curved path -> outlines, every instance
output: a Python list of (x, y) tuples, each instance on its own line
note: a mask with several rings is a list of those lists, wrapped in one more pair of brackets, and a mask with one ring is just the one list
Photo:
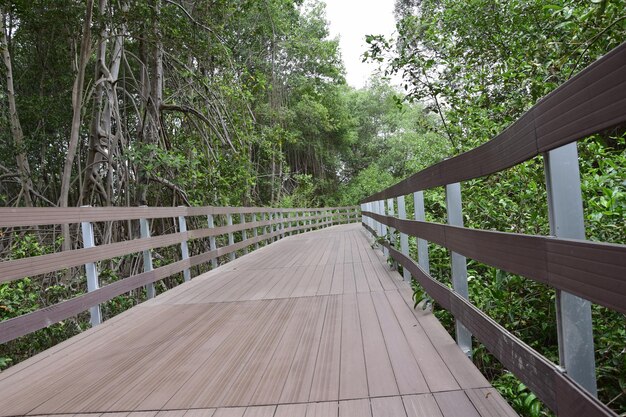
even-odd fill
[(198, 277), (22, 363), (0, 374), (0, 415), (82, 415), (110, 417), (314, 417), (394, 417), (517, 416), (464, 355), (432, 314), (413, 310), (409, 285), (387, 266), (379, 251), (373, 250), (362, 226), (351, 224), (288, 237)]

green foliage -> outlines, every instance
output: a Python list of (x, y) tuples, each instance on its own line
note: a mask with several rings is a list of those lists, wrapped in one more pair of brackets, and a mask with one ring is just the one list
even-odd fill
[(492, 381), (492, 385), (502, 393), (507, 398), (513, 398), (512, 407), (521, 415), (531, 417), (538, 417), (550, 415), (549, 412), (545, 410), (542, 404), (533, 393), (529, 391), (525, 385), (519, 382), (516, 377), (507, 371), (496, 379)]
[[(366, 39), (370, 47), (365, 58), (384, 64), (386, 74), (402, 74), (407, 101), (426, 100), (426, 109), (435, 112), (441, 121), (435, 131), (447, 138), (455, 154), (474, 148), (498, 134), (538, 100), (597, 58), (626, 39), (626, 3), (622, 0), (583, 1), (561, 0), (551, 2), (474, 0), (467, 2), (428, 0), (417, 2), (399, 0), (396, 5), (398, 37), (394, 40), (373, 34)], [(530, 234), (549, 235), (543, 161), (536, 158), (503, 172), (463, 183), (465, 226), (475, 228)], [(471, 261), (468, 265), (470, 296), (472, 302), (509, 330), (553, 361), (557, 361), (554, 291), (532, 281)], [(587, 238), (625, 244), (625, 148), (623, 130), (617, 129), (579, 142), (580, 164)], [(595, 307), (593, 313), (600, 398), (620, 413), (625, 412), (623, 342), (624, 316)], [(536, 416), (546, 412), (527, 390), (479, 345), (474, 352), (474, 360), (522, 415)], [(450, 258), (446, 249), (430, 244), (431, 275), (449, 285)], [(445, 202), (441, 188), (424, 193), (428, 221), (445, 222)], [(453, 318), (448, 312), (435, 311), (443, 324), (452, 332)]]

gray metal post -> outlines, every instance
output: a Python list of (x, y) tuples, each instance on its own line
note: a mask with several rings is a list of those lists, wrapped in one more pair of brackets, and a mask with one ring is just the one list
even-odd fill
[[(401, 219), (407, 219), (405, 200), (405, 196), (400, 196), (397, 198), (398, 212), (398, 217)], [(402, 253), (408, 257), (409, 255), (409, 246), (408, 235), (400, 232), (400, 245)], [(405, 281), (410, 281), (411, 275), (407, 268), (403, 268), (403, 277)]]
[[(266, 237), (269, 232), (269, 226), (266, 225), (262, 227), (262, 235), (266, 235)], [(266, 213), (261, 213), (261, 219), (262, 221), (266, 221), (266, 219), (270, 219), (271, 218), (269, 214), (268, 213), (266, 217)], [(268, 244), (267, 241), (267, 239), (264, 239), (264, 246)]]
[[(428, 243), (425, 239), (417, 238), (418, 262), (422, 269), (429, 275), (429, 260)], [(419, 191), (414, 193), (414, 216), (415, 220), (420, 221), (425, 221), (425, 215), (424, 200), (423, 191)]]
[(284, 214), (281, 210), (280, 215), (280, 229), (281, 233), (280, 235), (280, 239), (282, 239), (285, 237), (284, 234)]
[[(98, 272), (95, 263), (91, 262), (85, 264), (85, 268), (87, 279), (87, 283), (88, 293), (99, 289)], [(94, 239), (93, 226), (91, 222), (81, 222), (81, 226), (83, 242), (83, 247), (86, 248), (94, 247), (95, 243)], [(96, 305), (91, 307), (90, 308), (90, 322), (92, 327), (100, 324), (102, 320), (100, 305)], [(91, 206), (82, 206), (86, 208)]]
[[(234, 245), (234, 235), (231, 231), (228, 234), (228, 244), (229, 246)], [(227, 214), (227, 226), (232, 226), (233, 224), (232, 214), (228, 213), (230, 214)], [(231, 251), (233, 252), (229, 253), (229, 257), (230, 261), (231, 261), (235, 260), (236, 256), (236, 255), (235, 251)]]
[[(387, 215), (392, 217), (395, 216), (394, 209), (394, 199), (390, 197), (387, 201)], [(396, 242), (395, 229), (396, 228), (388, 227), (389, 235), (389, 237), (391, 245), (395, 247)], [(397, 263), (394, 261), (392, 261), (392, 267), (393, 269), (397, 269)]]
[[(217, 250), (216, 237), (214, 236), (210, 236), (209, 239), (209, 246), (211, 251)], [(208, 224), (208, 228), (213, 228), (215, 227), (214, 222), (214, 218), (212, 214), (208, 214), (207, 217)], [(217, 262), (217, 258), (213, 258), (211, 262), (212, 269), (217, 268), (218, 264)]]
[[(246, 214), (242, 213), (240, 215), (240, 220), (241, 224), (245, 225), (246, 221), (245, 215)], [(248, 230), (244, 229), (242, 231), (242, 241), (248, 240), (247, 239), (247, 231)], [(243, 251), (245, 255), (246, 254), (248, 253), (248, 248), (246, 247), (244, 247)]]
[[(460, 183), (446, 185), (446, 206), (447, 210), (448, 224), (455, 226), (463, 226), (461, 195)], [(455, 252), (451, 252), (452, 264), (452, 280), (454, 291), (466, 299), (468, 298), (467, 263), (465, 257)], [(456, 320), (455, 322), (457, 343), (463, 352), (469, 357), (471, 357), (472, 351), (472, 347), (471, 334), (460, 321)]]
[[(387, 228), (386, 224), (380, 223), (379, 222), (380, 228), (380, 236), (384, 239), (386, 239), (387, 235)], [(377, 203), (379, 203), (379, 214), (384, 215), (385, 215), (386, 211), (385, 210), (385, 200), (381, 200)], [(387, 248), (383, 246), (382, 249), (383, 255), (388, 257), (389, 253)]]
[(361, 209), (361, 222), (364, 223), (365, 223), (365, 217), (362, 212), (366, 210), (367, 203), (363, 203), (360, 205)]
[[(544, 154), (544, 159), (548, 201), (548, 209), (551, 234), (558, 238), (585, 239), (584, 219), (577, 148), (576, 143), (571, 143)], [(591, 305), (589, 301), (563, 291), (556, 290), (557, 333), (558, 337), (560, 364), (569, 376), (593, 395), (597, 397), (597, 389), (592, 328)]]
[[(188, 259), (189, 257), (189, 252), (187, 238), (181, 242), (181, 255), (183, 260)], [(183, 233), (187, 232), (187, 228), (186, 223), (185, 216), (178, 216), (179, 230), (182, 234)], [(190, 271), (188, 268), (183, 271), (184, 279), (185, 283), (186, 282), (190, 281), (191, 277)]]
[[(256, 238), (258, 237), (258, 228), (256, 227), (254, 227), (253, 232), (253, 237)], [(257, 213), (252, 213), (252, 220), (253, 222), (257, 222)], [(258, 240), (255, 244), (255, 250), (258, 250), (259, 248), (259, 244)]]
[[(151, 251), (150, 249), (143, 251), (143, 268), (144, 272), (148, 272), (153, 270), (153, 267)], [(143, 217), (140, 221), (140, 234), (141, 238), (150, 238), (150, 229), (148, 220)], [(145, 285), (147, 298), (150, 299), (155, 297), (155, 287), (153, 282)], [(143, 207), (148, 207), (146, 206), (140, 206)]]

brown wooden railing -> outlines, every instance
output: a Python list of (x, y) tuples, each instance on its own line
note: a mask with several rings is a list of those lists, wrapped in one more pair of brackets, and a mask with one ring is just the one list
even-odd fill
[[(480, 147), (434, 165), (362, 201), (363, 226), (375, 236), (380, 236), (385, 251), (412, 276), (439, 305), (452, 313), (457, 321), (457, 343), (470, 355), (471, 335), (475, 337), (559, 416), (617, 416), (610, 409), (595, 398), (596, 387), (589, 301), (626, 314), (626, 245), (585, 241), (576, 141), (611, 128), (623, 127), (626, 122), (626, 44), (622, 44), (539, 102), (502, 133)], [(557, 325), (559, 334), (560, 366), (550, 362), (470, 303), (467, 292), (466, 262), (464, 256), (553, 287), (557, 290)], [(464, 228), (462, 223), (460, 182), (493, 174), (538, 156), (544, 155), (548, 196), (548, 208), (552, 236), (533, 236)], [(452, 290), (429, 275), (427, 242), (433, 242), (452, 251)], [(424, 218), (423, 190), (446, 186), (448, 225), (426, 222)], [(404, 198), (412, 194), (415, 200), (415, 220), (407, 220)], [(409, 256), (408, 235), (418, 238), (418, 263)]]
[[(0, 262), (0, 283), (54, 272), (85, 265), (88, 278), (96, 281), (87, 293), (24, 315), (0, 322), (0, 343), (4, 343), (83, 312), (92, 307), (92, 324), (99, 324), (99, 310), (93, 311), (100, 304), (118, 296), (181, 272), (185, 273), (185, 281), (191, 278), (190, 268), (211, 262), (213, 267), (217, 266), (217, 259), (226, 255), (232, 260), (238, 251), (246, 253), (250, 246), (258, 247), (289, 235), (339, 224), (359, 221), (359, 207), (304, 208), (284, 209), (249, 207), (194, 207), (160, 208), (145, 207), (129, 208), (106, 208), (82, 207), (78, 208), (0, 208), (0, 225), (4, 235), (19, 227), (70, 224), (81, 224), (83, 231), (83, 247), (93, 240), (93, 222), (135, 221), (144, 222), (142, 226), (142, 237), (129, 240), (37, 256)], [(96, 262), (133, 254), (144, 259), (142, 272), (101, 287), (97, 281)], [(152, 269), (151, 250), (180, 244), (180, 260), (158, 268)], [(178, 232), (150, 237), (148, 219), (168, 219), (173, 219), (172, 224), (178, 224)], [(189, 257), (188, 241), (210, 239), (209, 250)], [(187, 231), (187, 217), (204, 219), (208, 226)], [(227, 246), (218, 247), (215, 237), (228, 235)], [(214, 227), (214, 219), (222, 215), (225, 225)], [(235, 232), (240, 232), (241, 241), (235, 242)], [(233, 224), (233, 214), (238, 216), (238, 223)], [(153, 287), (148, 296), (155, 296)]]

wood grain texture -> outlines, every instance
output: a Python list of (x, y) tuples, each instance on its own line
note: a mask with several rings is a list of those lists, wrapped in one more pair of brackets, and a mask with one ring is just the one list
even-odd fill
[(622, 313), (626, 313), (626, 245), (529, 235), (498, 232), (466, 228), (440, 224), (400, 219), (364, 211), (363, 214), (411, 236), (419, 237), (438, 244), (462, 255), (512, 273), (518, 274), (561, 290), (571, 293)]
[(626, 113), (624, 109), (626, 102), (626, 43), (623, 43), (589, 66), (541, 100), (504, 131), (488, 142), (474, 149), (429, 167), (388, 188), (366, 198), (362, 202), (377, 201), (410, 194), (418, 191), (481, 177), (504, 170), (553, 149), (622, 124), (626, 121)]
[[(386, 265), (383, 256), (369, 246), (363, 231), (358, 225), (344, 225), (290, 236), (236, 259), (171, 290), (0, 374), (0, 416), (31, 415), (88, 415), (111, 417), (214, 417), (218, 416), (261, 417), (340, 417), (406, 416), (405, 404), (421, 404), (412, 397), (440, 392), (463, 392), (467, 389), (490, 388), (487, 384), (466, 384), (459, 376), (477, 372), (438, 322), (412, 313), (410, 287)], [(498, 410), (503, 405), (485, 402), (485, 408)]]
[[(574, 381), (564, 376), (559, 368), (505, 329), (469, 302), (450, 289), (442, 285), (419, 267), (417, 263), (397, 250), (387, 243), (385, 243), (391, 257), (410, 271), (412, 275), (429, 293), (437, 303), (447, 309), (509, 370), (528, 386), (531, 391), (551, 409), (556, 412), (567, 410), (563, 415), (574, 416), (581, 415), (579, 410), (585, 410), (586, 415), (599, 416), (617, 416), (607, 406), (601, 403), (587, 392), (578, 387)], [(434, 288), (433, 293), (428, 290)]]

